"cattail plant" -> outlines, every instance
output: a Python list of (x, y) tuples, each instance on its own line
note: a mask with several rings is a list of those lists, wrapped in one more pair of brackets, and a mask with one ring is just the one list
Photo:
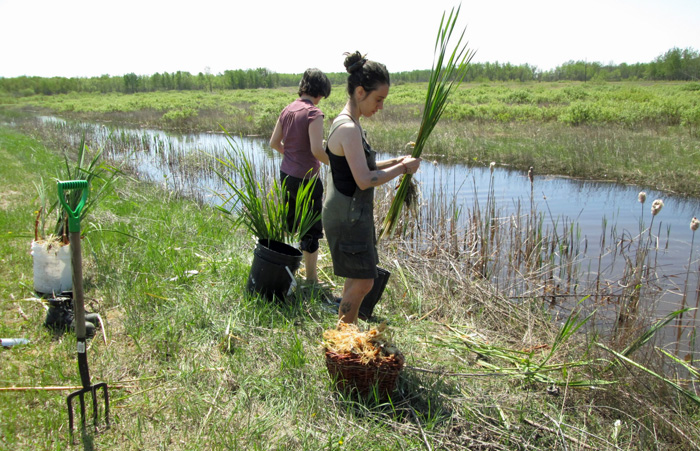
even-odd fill
[[(697, 280), (696, 297), (696, 303), (695, 308), (693, 312), (693, 323), (697, 325), (697, 312), (700, 308), (700, 264), (698, 270)], [(696, 231), (700, 228), (700, 221), (695, 216), (691, 221), (690, 228), (693, 233), (693, 239), (691, 243), (694, 242), (694, 235)], [(696, 334), (696, 330), (694, 327), (691, 336), (691, 341), (692, 345), (691, 349), (694, 349), (694, 346)], [(693, 365), (693, 358), (691, 353), (691, 359), (690, 364)], [(692, 243), (691, 245), (691, 252), (692, 250)]]
[[(104, 147), (93, 152), (88, 146), (84, 133), (78, 146), (75, 162), (70, 161), (66, 150), (64, 157), (65, 166), (58, 175), (61, 180), (86, 180), (90, 188), (90, 194), (81, 211), (80, 219), (83, 219), (92, 212), (107, 194), (112, 191), (114, 183), (118, 180), (122, 173), (121, 169), (105, 162), (103, 156)], [(55, 193), (55, 183), (49, 190), (45, 186), (42, 178), (41, 184), (35, 184), (41, 204), (37, 214), (35, 229), (35, 240), (46, 239), (50, 236), (61, 239), (64, 245), (69, 243), (68, 227), (68, 217), (58, 200)], [(66, 202), (74, 210), (79, 203), (82, 195), (80, 190), (72, 190), (66, 194)], [(46, 224), (46, 218), (40, 215), (50, 215), (53, 220), (53, 230), (47, 235), (45, 230)]]
[[(627, 301), (626, 305), (622, 306), (618, 318), (618, 323), (625, 323), (629, 317), (636, 314), (641, 293), (641, 286), (644, 275), (644, 268), (648, 258), (649, 250), (653, 241), (652, 231), (655, 218), (664, 206), (663, 199), (657, 199), (652, 202), (651, 211), (652, 217), (646, 242), (647, 243), (643, 243), (642, 230), (643, 232), (643, 221), (640, 219), (640, 229), (639, 244), (637, 250), (635, 261), (627, 260), (626, 274), (630, 274), (624, 279), (628, 280), (625, 297)], [(646, 192), (640, 192), (638, 196), (638, 201), (643, 205), (646, 200)], [(656, 244), (653, 248), (657, 248)]]
[[(469, 64), (475, 53), (467, 48), (467, 43), (462, 44), (466, 29), (462, 31), (457, 44), (450, 55), (447, 48), (456, 24), (461, 6), (456, 9), (453, 8), (446, 20), (443, 14), (435, 45), (435, 55), (431, 73), (420, 127), (411, 156), (415, 158), (420, 157), (428, 138), (445, 110), (450, 93), (460, 85), (467, 73)], [(396, 224), (412, 182), (411, 174), (405, 174), (402, 179), (380, 231), (379, 238), (392, 232)]]
[(531, 263), (535, 246), (535, 237), (536, 213), (534, 197), (534, 169), (531, 165), (528, 170), (528, 178), (530, 182), (530, 212), (527, 225), (527, 232), (526, 253), (525, 253), (528, 264)]
[[(690, 224), (690, 229), (692, 233), (691, 243), (690, 248), (690, 252), (688, 264), (684, 286), (681, 309), (685, 309), (686, 306), (687, 296), (688, 283), (690, 275), (690, 270), (692, 263), (692, 259), (695, 233), (700, 226), (700, 221), (696, 217), (692, 217)], [(678, 317), (678, 324), (677, 341), (676, 345), (678, 346), (679, 344), (682, 331), (681, 323), (682, 321), (682, 313)]]
[(640, 235), (641, 235), (643, 231), (644, 217), (644, 204), (646, 200), (647, 195), (646, 192), (642, 191), (638, 194), (638, 201), (640, 202), (641, 206), (640, 228)]
[(692, 233), (691, 243), (690, 248), (690, 253), (686, 277), (682, 302), (682, 308), (685, 308), (689, 275), (690, 275), (690, 268), (692, 264), (692, 259), (694, 243), (695, 232), (697, 231), (700, 226), (700, 221), (696, 217), (692, 217), (690, 224), (690, 229)]
[[(663, 200), (659, 199), (657, 199), (652, 203), (651, 210), (652, 217), (649, 229), (649, 244), (653, 243), (652, 242), (652, 231), (653, 227), (654, 219), (659, 212), (660, 212), (664, 205)], [(653, 246), (656, 247), (658, 246)]]

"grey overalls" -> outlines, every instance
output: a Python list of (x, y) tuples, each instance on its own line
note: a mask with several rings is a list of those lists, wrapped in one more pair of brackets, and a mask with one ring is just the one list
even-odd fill
[[(374, 187), (363, 190), (356, 186), (353, 196), (348, 196), (340, 192), (336, 187), (335, 180), (341, 170), (345, 177), (350, 169), (345, 158), (332, 154), (326, 145), (326, 152), (329, 156), (332, 180), (329, 181), (322, 213), (322, 219), (333, 262), (334, 274), (340, 277), (360, 279), (374, 279), (378, 276), (377, 268), (378, 260), (373, 210), (374, 204)], [(363, 132), (362, 140), (368, 168), (376, 171), (376, 153), (367, 142)], [(345, 116), (336, 120), (330, 128), (328, 140), (339, 125), (354, 121), (351, 117)]]

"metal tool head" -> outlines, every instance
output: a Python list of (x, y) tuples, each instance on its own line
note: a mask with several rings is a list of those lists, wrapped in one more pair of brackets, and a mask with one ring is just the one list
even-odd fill
[(100, 410), (98, 406), (98, 391), (102, 389), (104, 402), (104, 414), (105, 428), (109, 429), (110, 425), (109, 410), (109, 397), (107, 384), (103, 382), (83, 388), (72, 393), (67, 397), (67, 401), (69, 421), (69, 430), (72, 440), (74, 428), (74, 413), (73, 402), (76, 397), (79, 399), (82, 430), (86, 431), (86, 414), (85, 395), (90, 394), (92, 401), (93, 425), (94, 431), (98, 431), (100, 422)]

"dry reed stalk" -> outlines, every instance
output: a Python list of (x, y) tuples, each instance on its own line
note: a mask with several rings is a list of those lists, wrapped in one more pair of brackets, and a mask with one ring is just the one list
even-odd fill
[(545, 331), (551, 326), (542, 318), (533, 317), (529, 312), (530, 306), (528, 302), (514, 303), (505, 296), (502, 290), (497, 289), (494, 285), (479, 279), (473, 279), (469, 273), (469, 262), (456, 261), (445, 251), (434, 253), (427, 257), (426, 253), (400, 247), (395, 252), (401, 254), (400, 263), (402, 272), (411, 284), (420, 283), (423, 291), (434, 294), (424, 301), (423, 312), (431, 311), (430, 318), (434, 321), (449, 322), (456, 318), (470, 318), (476, 310), (480, 312), (480, 321), (488, 328), (511, 337), (511, 332), (518, 331), (511, 338), (515, 340), (523, 339), (522, 331), (534, 328)]
[[(21, 387), (0, 387), (0, 392), (21, 391), (56, 391), (79, 390), (83, 388), (82, 386), (25, 386)], [(110, 383), (109, 388), (112, 389), (123, 389), (129, 387), (124, 385), (111, 385)]]

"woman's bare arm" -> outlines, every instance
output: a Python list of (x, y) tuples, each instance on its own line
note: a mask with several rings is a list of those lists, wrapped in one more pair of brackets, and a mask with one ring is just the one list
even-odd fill
[(367, 189), (381, 185), (404, 173), (415, 173), (420, 165), (420, 159), (416, 159), (409, 156), (382, 161), (381, 169), (378, 163), (378, 169), (373, 171), (370, 170), (367, 165), (360, 133), (358, 129), (352, 124), (344, 124), (337, 129), (334, 138), (334, 145), (331, 149), (335, 153), (341, 155), (345, 155), (356, 183), (360, 189)]
[(323, 116), (319, 116), (310, 123), (308, 129), (311, 151), (315, 158), (325, 164), (329, 164), (329, 160), (324, 148), (323, 147)]
[(269, 143), (270, 147), (282, 154), (284, 154), (284, 146), (282, 141), (283, 139), (283, 133), (282, 126), (279, 120), (278, 120), (271, 136)]

